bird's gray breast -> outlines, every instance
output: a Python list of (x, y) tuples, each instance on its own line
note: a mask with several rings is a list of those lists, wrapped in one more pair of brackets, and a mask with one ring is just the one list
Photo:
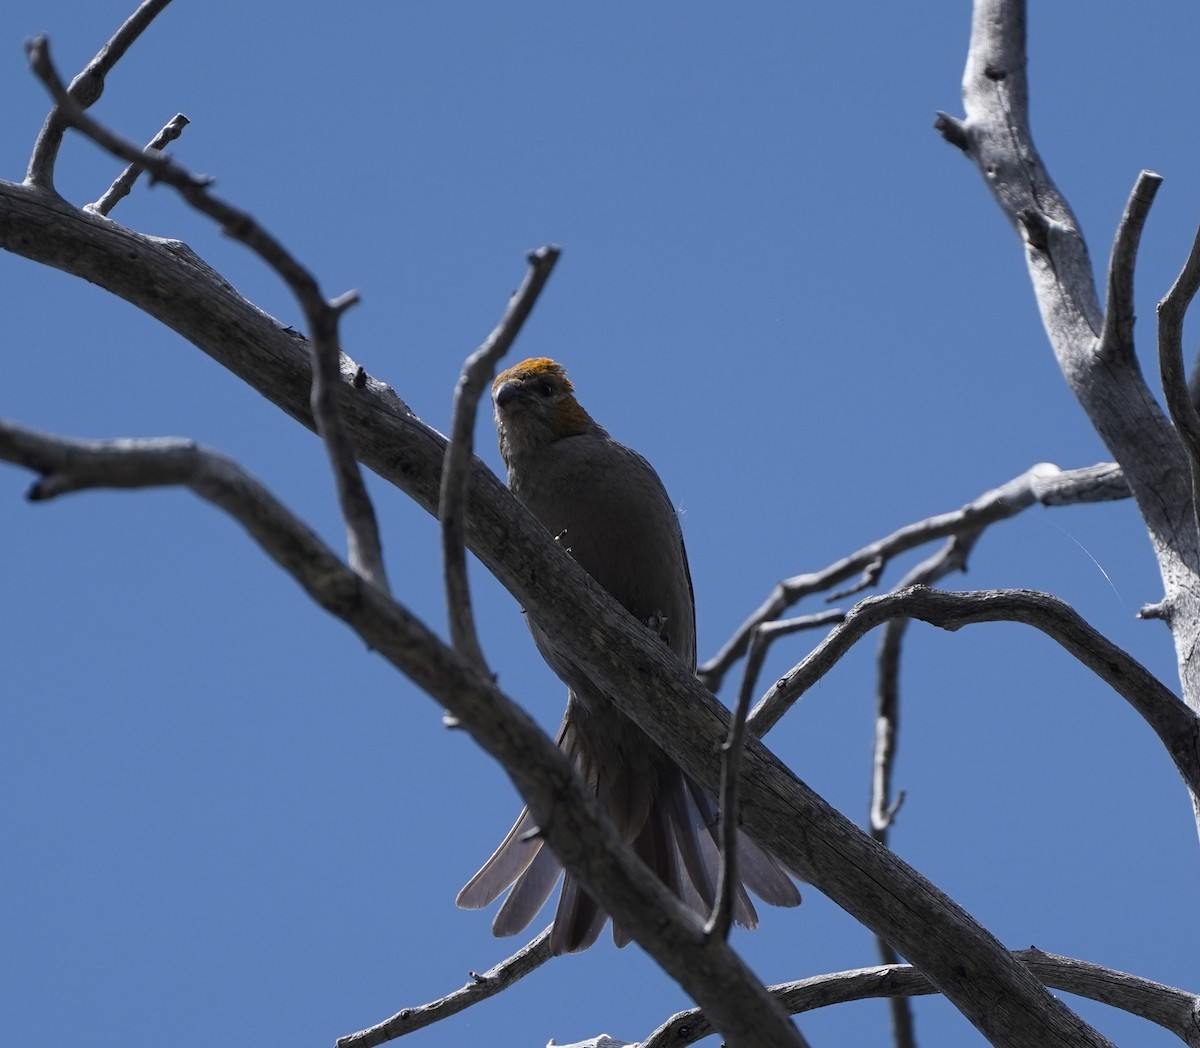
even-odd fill
[(513, 485), (514, 493), (585, 570), (642, 623), (661, 622), (660, 632), (679, 657), (692, 667), (695, 659), (695, 630), (690, 579), (677, 516), (663, 485), (650, 464), (638, 454), (605, 436), (589, 435), (559, 439), (522, 472), (521, 483)]

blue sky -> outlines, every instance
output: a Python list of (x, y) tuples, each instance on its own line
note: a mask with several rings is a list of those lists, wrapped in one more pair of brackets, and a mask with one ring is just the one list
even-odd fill
[[(1080, 467), (1109, 457), (1060, 378), (1037, 317), (1017, 244), (973, 169), (930, 128), (936, 109), (956, 112), (969, 23), (967, 4), (363, 3), (312, 9), (178, 0), (118, 67), (95, 114), (129, 136), (146, 140), (179, 109), (193, 120), (174, 154), (259, 218), (317, 273), (327, 294), (362, 290), (343, 327), (345, 350), (443, 432), (460, 363), (494, 325), (532, 247), (555, 241), (565, 252), (514, 354), (562, 359), (592, 415), (654, 462), (681, 511), (697, 592), (701, 658), (709, 657), (781, 577), (818, 568), (904, 523), (955, 507), (1041, 461)], [(418, 692), (314, 606), (220, 514), (183, 492), (91, 493), (30, 507), (24, 472), (0, 468), (0, 836), (0, 1007), (10, 1042), (125, 1043), (317, 1045), (454, 989), (525, 942), (492, 940), (489, 914), (456, 911), (453, 896), (506, 831), (520, 804), (506, 778)], [(1042, 636), (1009, 624), (945, 634), (918, 625), (908, 635), (897, 786), (908, 791), (892, 845), (1013, 948), (1036, 946), (1195, 987), (1197, 843), (1185, 791), (1155, 739), (1124, 704)], [(327, 467), (315, 439), (178, 337), (95, 287), (0, 253), (7, 351), (0, 355), (0, 416), (79, 437), (189, 435), (236, 457), (335, 544), (342, 544)], [(1060, 1), (1031, 5), (1034, 136), (1101, 263), (1139, 168), (1166, 176), (1146, 230), (1138, 284), (1141, 343), (1152, 345), (1154, 303), (1174, 278), (1200, 219), (1200, 150), (1192, 133), (1200, 12), (1179, 4)], [(1167, 631), (1133, 616), (1162, 589), (1132, 504), (1030, 512), (986, 535), (958, 587), (1022, 586), (1053, 591), (1177, 688)], [(619, 952), (609, 942), (546, 966), (504, 996), (410, 1039), (415, 1046), (565, 1042), (602, 1032), (637, 1040), (687, 1000), (634, 946)], [(767, 739), (801, 777), (860, 824), (866, 814), (873, 710), (873, 639), (835, 669)], [(133, 8), (129, 0), (14, 0), (0, 15), (0, 177), (18, 180), (48, 103), (24, 64), (22, 40), (46, 30), (61, 70), (73, 74)], [(872, 937), (810, 888), (800, 910), (766, 912), (759, 932), (737, 936), (751, 966), (769, 982), (875, 963)], [(264, 310), (298, 325), (299, 312), (278, 280), (164, 188), (139, 187), (114, 220), (188, 243)], [(512, 600), (481, 569), (474, 572), (484, 648), (504, 688), (553, 729), (564, 690), (539, 660)], [(444, 632), (435, 525), (395, 491), (374, 483), (391, 577), (399, 598)], [(886, 1008), (875, 1001), (810, 1015), (801, 1025), (814, 1044), (885, 1043)], [(59, 160), (59, 188), (77, 204), (97, 198), (121, 166), (73, 137)], [(921, 1046), (982, 1043), (945, 1003), (916, 1003)], [(1094, 1005), (1083, 1014), (1119, 1043), (1168, 1044), (1166, 1034)], [(814, 636), (778, 643), (763, 679), (801, 659)], [(498, 469), (491, 421), (483, 417), (476, 447)]]

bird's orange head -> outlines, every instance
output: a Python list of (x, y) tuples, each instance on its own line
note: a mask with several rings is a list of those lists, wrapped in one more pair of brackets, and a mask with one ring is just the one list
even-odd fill
[(492, 394), (502, 453), (507, 459), (515, 444), (524, 447), (544, 445), (563, 438), (596, 431), (600, 428), (576, 400), (572, 385), (563, 366), (551, 359), (542, 357), (528, 359), (504, 371), (494, 381)]

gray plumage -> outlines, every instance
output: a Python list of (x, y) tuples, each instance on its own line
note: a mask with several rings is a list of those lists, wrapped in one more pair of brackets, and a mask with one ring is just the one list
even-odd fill
[[(498, 376), (493, 388), (496, 422), (511, 490), (588, 573), (640, 621), (652, 628), (689, 669), (696, 665), (696, 631), (692, 585), (679, 522), (660, 479), (645, 458), (612, 439), (578, 404), (564, 370), (551, 360), (540, 358), (523, 362)], [(712, 798), (575, 668), (536, 622), (528, 621), (540, 653), (569, 688), (566, 714), (557, 741), (620, 833), (661, 880), (686, 904), (705, 917), (712, 910), (719, 859), (719, 823)], [(461, 891), (456, 902), (463, 908), (485, 907), (512, 886), (492, 925), (495, 935), (512, 935), (524, 929), (546, 902), (563, 871), (526, 809), (492, 856)], [(793, 907), (801, 901), (794, 883), (777, 860), (739, 832), (738, 875), (733, 919), (754, 928), (758, 918), (745, 887), (770, 904)], [(555, 954), (587, 949), (597, 938), (608, 916), (569, 874), (563, 881), (550, 944)], [(623, 947), (629, 937), (614, 923), (614, 942)]]

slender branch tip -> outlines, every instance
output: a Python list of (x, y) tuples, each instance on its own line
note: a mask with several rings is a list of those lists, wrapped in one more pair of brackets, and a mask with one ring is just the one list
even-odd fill
[(970, 147), (970, 140), (963, 121), (944, 112), (938, 110), (933, 126), (942, 136), (945, 141), (954, 146), (964, 153), (969, 153)]
[(334, 313), (339, 315), (356, 305), (360, 304), (361, 300), (360, 292), (356, 289), (352, 289), (333, 299), (328, 303), (329, 307)]

